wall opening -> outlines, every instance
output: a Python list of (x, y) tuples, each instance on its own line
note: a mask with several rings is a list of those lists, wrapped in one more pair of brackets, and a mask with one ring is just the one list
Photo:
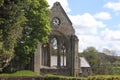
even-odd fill
[(51, 41), (51, 67), (57, 67), (58, 59), (57, 61), (58, 48), (58, 42), (56, 38), (54, 37)]

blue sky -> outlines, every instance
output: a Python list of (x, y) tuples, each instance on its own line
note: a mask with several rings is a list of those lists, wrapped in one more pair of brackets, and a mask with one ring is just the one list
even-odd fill
[(75, 27), (76, 35), (78, 36), (79, 40), (79, 51), (83, 51), (85, 49), (90, 46), (92, 46), (101, 51), (105, 48), (115, 51), (119, 56), (120, 54), (120, 0), (47, 0), (51, 8), (52, 4), (57, 1), (60, 2), (66, 12), (73, 24), (74, 29)]

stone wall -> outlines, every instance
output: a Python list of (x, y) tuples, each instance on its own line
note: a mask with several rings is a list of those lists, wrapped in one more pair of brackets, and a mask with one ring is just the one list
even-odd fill
[(0, 80), (44, 80), (44, 77), (0, 77)]
[(70, 72), (69, 69), (40, 69), (41, 73), (41, 74), (45, 75), (43, 74), (50, 74), (59, 75), (70, 76)]
[[(78, 39), (76, 35), (75, 37), (75, 31), (72, 25), (72, 23), (66, 13), (62, 7), (59, 2), (56, 2), (53, 6), (51, 10), (51, 14), (49, 15), (51, 22), (50, 20), (51, 25), (50, 25), (52, 30), (51, 34), (49, 36), (49, 43), (41, 46), (39, 45), (38, 44), (38, 48), (36, 52), (34, 64), (34, 71), (43, 75), (46, 74), (65, 75), (63, 76), (78, 76), (80, 71), (79, 66), (80, 63), (78, 61), (79, 57), (78, 59)], [(54, 69), (51, 69), (52, 66), (49, 64), (53, 63), (51, 62), (51, 58), (53, 51), (53, 42), (51, 42), (55, 39), (56, 39), (57, 47), (56, 52), (57, 50), (57, 65), (54, 65), (58, 67)], [(66, 54), (66, 62), (62, 61), (61, 56), (64, 54)], [(66, 64), (66, 68), (62, 67), (61, 62), (67, 63)], [(56, 22), (54, 22), (55, 19), (59, 20), (57, 21), (57, 25), (56, 26)], [(42, 66), (49, 67), (47, 68), (42, 68)]]
[[(72, 23), (68, 17), (66, 13), (62, 7), (59, 2), (58, 2), (54, 3), (54, 4), (51, 10), (51, 14), (49, 16), (51, 20), (51, 24), (52, 30), (57, 30), (63, 33), (63, 34), (70, 35), (75, 34), (75, 31), (72, 25)], [(60, 19), (60, 25), (56, 26), (53, 24), (52, 23), (52, 19), (54, 19), (56, 17)], [(56, 29), (56, 27), (57, 27), (57, 28)]]

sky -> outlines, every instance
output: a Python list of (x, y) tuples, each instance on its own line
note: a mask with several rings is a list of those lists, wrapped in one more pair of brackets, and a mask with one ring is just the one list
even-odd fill
[(65, 11), (73, 24), (73, 26), (79, 39), (79, 51), (81, 52), (88, 47), (93, 46), (91, 47), (95, 47), (98, 50), (102, 52), (102, 50), (106, 48), (107, 49), (115, 51), (117, 55), (120, 55), (120, 0), (47, 0), (51, 8), (53, 4), (53, 3), (57, 1), (60, 2)]

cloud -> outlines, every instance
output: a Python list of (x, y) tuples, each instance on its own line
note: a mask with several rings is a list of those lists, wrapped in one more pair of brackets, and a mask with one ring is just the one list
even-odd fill
[(100, 50), (102, 45), (103, 45), (103, 43), (100, 37), (99, 36), (89, 35), (80, 35), (78, 36), (79, 40), (79, 51), (82, 51), (88, 47), (92, 46), (93, 47), (94, 47), (99, 50)]
[(102, 30), (100, 35), (102, 36), (100, 36), (103, 42), (102, 48), (108, 48), (108, 49), (116, 51), (118, 55), (119, 54), (120, 56), (120, 53), (117, 52), (120, 52), (120, 31), (118, 30), (111, 30), (107, 28), (103, 31)]
[[(107, 26), (101, 21), (96, 20), (94, 16), (89, 13), (85, 13), (82, 15), (73, 15), (75, 16), (71, 15), (68, 15), (71, 20), (73, 24), (73, 28), (74, 27), (76, 31), (76, 35), (78, 36), (79, 40), (79, 51), (82, 51), (88, 47), (91, 46), (95, 47), (97, 49), (102, 51), (102, 48), (107, 46), (108, 48), (108, 44), (104, 44), (104, 42), (101, 37), (100, 34), (102, 33), (98, 33), (98, 29), (100, 28), (104, 28)], [(98, 35), (98, 36), (95, 35), (99, 34)]]
[[(78, 36), (79, 40), (79, 51), (83, 51), (87, 47), (92, 46), (99, 50), (100, 51), (102, 51), (103, 48), (107, 48), (111, 50), (120, 51), (120, 31), (118, 30), (114, 31), (107, 28), (106, 27), (106, 26), (102, 21), (96, 20), (98, 19), (103, 20), (107, 20), (111, 19), (111, 15), (109, 13), (105, 12), (101, 12), (94, 15), (89, 14), (91, 13), (85, 13), (81, 15), (71, 15), (67, 14), (72, 22), (73, 23), (73, 27), (74, 27), (76, 31), (76, 35)], [(53, 3), (57, 1), (59, 1), (67, 13), (71, 11), (71, 9), (69, 7), (68, 1), (66, 0), (47, 0), (51, 8), (52, 7)], [(104, 7), (112, 9), (115, 11), (120, 11), (120, 2), (110, 2), (106, 4), (105, 3)], [(101, 29), (104, 31), (97, 30), (99, 29), (99, 28), (103, 28)], [(120, 25), (120, 24), (118, 25), (119, 27)], [(103, 30), (105, 28), (107, 29)]]
[(105, 12), (99, 12), (101, 13), (96, 13), (94, 16), (95, 18), (103, 20), (107, 20), (111, 19), (111, 15), (109, 13)]
[(117, 52), (119, 52), (120, 50), (120, 31), (116, 31), (110, 30), (106, 28), (106, 29), (100, 32), (98, 36), (96, 35), (88, 35), (90, 34), (86, 35), (78, 35), (79, 41), (79, 51), (82, 51), (88, 47), (91, 46), (95, 47), (97, 50), (101, 51), (105, 48), (110, 49), (108, 50), (113, 50)]
[(120, 31), (119, 30), (113, 31), (114, 30), (109, 30), (107, 27), (105, 30), (101, 32), (101, 37), (102, 35), (103, 39), (110, 41), (120, 41)]
[(119, 29), (120, 28), (120, 24), (118, 24)]
[(115, 11), (120, 11), (120, 1), (116, 2), (108, 2), (108, 3), (104, 5), (104, 7), (112, 9)]
[(68, 0), (47, 0), (48, 4), (49, 2), (50, 8), (51, 8), (55, 2), (60, 2), (60, 3), (64, 9), (67, 13), (71, 11), (71, 9), (69, 7)]
[(69, 17), (73, 23), (73, 27), (74, 26), (77, 33), (78, 34), (96, 34), (97, 33), (97, 29), (100, 28), (106, 27), (106, 25), (101, 21), (97, 21), (92, 15), (88, 13), (84, 13), (83, 15), (74, 15), (76, 16), (69, 15)]

